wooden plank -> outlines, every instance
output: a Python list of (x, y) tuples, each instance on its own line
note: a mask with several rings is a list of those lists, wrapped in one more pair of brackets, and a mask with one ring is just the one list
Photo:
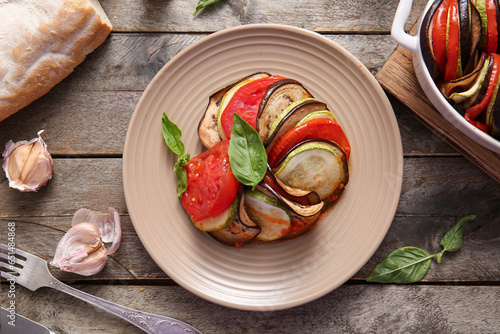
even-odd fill
[[(111, 301), (144, 311), (173, 317), (192, 325), (206, 334), (217, 333), (365, 333), (369, 332), (408, 333), (500, 333), (500, 286), (431, 286), (421, 285), (407, 286), (385, 285), (344, 285), (324, 297), (304, 305), (287, 310), (264, 312), (253, 312), (234, 310), (208, 302), (179, 287), (141, 286), (88, 286), (74, 285), (79, 289)], [(16, 310), (19, 314), (33, 319), (59, 332), (76, 334), (94, 332), (111, 334), (134, 333), (144, 333), (122, 320), (65, 294), (47, 289), (32, 292), (18, 286), (15, 294)], [(3, 289), (2, 294), (2, 305), (9, 301)]]
[[(46, 95), (21, 111), (0, 123), (0, 147), (2, 151), (6, 142), (12, 139), (16, 141), (35, 137), (38, 130), (45, 129), (44, 137), (52, 154), (59, 155), (121, 155), (129, 120), (142, 92), (158, 70), (181, 50), (206, 34), (199, 35), (189, 34), (113, 34), (106, 44), (94, 53), (65, 80)], [(451, 154), (455, 152), (439, 138), (408, 116), (397, 99), (391, 99), (400, 124), (405, 153), (414, 155), (427, 154)], [(389, 36), (373, 35), (327, 35), (328, 38), (346, 48), (357, 57), (374, 73), (380, 69), (395, 46)]]
[(377, 74), (377, 78), (382, 87), (397, 98), (408, 107), (410, 112), (425, 125), (440, 136), (467, 158), (481, 168), (494, 179), (500, 182), (500, 154), (495, 153), (485, 148), (479, 144), (473, 141), (461, 133), (436, 110), (426, 96), (419, 84), (414, 72), (411, 52), (399, 46), (388, 60), (384, 66)]
[[(71, 90), (144, 90), (159, 70), (182, 50), (210, 34), (176, 34), (168, 33), (164, 34), (154, 33), (145, 34), (141, 33), (112, 33), (105, 43), (88, 57), (64, 82), (53, 89), (59, 92)], [(344, 35), (324, 34), (326, 38), (342, 46), (356, 57), (369, 69), (373, 72), (379, 71), (396, 46), (389, 35)]]
[[(17, 190), (8, 188), (5, 175), (0, 175), (0, 217), (41, 216), (58, 216), (71, 215), (81, 207), (97, 210), (104, 210), (109, 206), (115, 207), (120, 213), (127, 213), (122, 186), (122, 159), (76, 159), (55, 159), (53, 179), (37, 193), (21, 193)], [(455, 216), (475, 213), (500, 217), (500, 185), (488, 177), (468, 161), (459, 157), (449, 158), (414, 158), (405, 160), (402, 192), (397, 212), (403, 215), (446, 215)], [(488, 205), (483, 205), (486, 198)]]
[[(268, 23), (293, 25), (316, 31), (334, 32), (388, 32), (390, 28), (399, 0), (378, 1), (374, 0), (360, 2), (332, 0), (302, 0), (297, 2), (281, 0), (268, 1), (264, 0), (237, 0), (223, 1), (205, 9), (196, 16), (192, 15), (195, 9), (197, 1), (178, 0), (162, 1), (100, 0), (101, 4), (111, 21), (115, 31), (182, 32), (210, 32), (251, 23)], [(413, 23), (425, 7), (427, 0), (415, 0), (410, 18)]]
[[(426, 282), (500, 282), (500, 249), (497, 245), (500, 234), (500, 222), (497, 217), (479, 215), (466, 229), (463, 248), (455, 253), (445, 253), (441, 264), (434, 261), (428, 274), (422, 281)], [(417, 246), (433, 254), (440, 251), (439, 242), (444, 235), (459, 218), (455, 216), (397, 216), (394, 220), (385, 238), (377, 251), (361, 270), (351, 278), (355, 281), (364, 281), (376, 265), (392, 251), (403, 246)], [(168, 280), (168, 276), (156, 265), (144, 248), (136, 234), (128, 215), (122, 215), (122, 243), (118, 251), (110, 257), (104, 269), (97, 275), (90, 277), (83, 277), (75, 274), (62, 272), (56, 268), (50, 267), (53, 275), (62, 280), (71, 282), (76, 280), (83, 281), (130, 281), (134, 279), (145, 280)], [(15, 241), (18, 248), (35, 254), (49, 261), (53, 258), (58, 242), (70, 227), (71, 217), (24, 217), (0, 219), (0, 230), (3, 235), (8, 223), (15, 223)]]

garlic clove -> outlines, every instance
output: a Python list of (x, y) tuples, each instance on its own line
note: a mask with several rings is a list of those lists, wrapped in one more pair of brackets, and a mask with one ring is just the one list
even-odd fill
[(108, 215), (97, 214), (90, 210), (83, 208), (78, 210), (74, 215), (72, 221), (72, 227), (83, 222), (89, 222), (97, 226), (100, 232), (103, 243), (111, 243), (107, 251), (107, 255), (113, 254), (118, 248), (121, 242), (121, 222), (120, 217), (116, 209), (109, 207), (108, 210)]
[(48, 151), (45, 143), (41, 137), (43, 130), (38, 132), (38, 137), (28, 141), (22, 141), (15, 143), (9, 141), (6, 145), (5, 151), (2, 154), (4, 161), (2, 166), (9, 182), (9, 187), (17, 189), (24, 192), (36, 191), (46, 184), (52, 177), (53, 165), (53, 161), (51, 156)]
[[(59, 242), (53, 259), (50, 264), (56, 266), (62, 270), (88, 276), (96, 274), (102, 270), (107, 260), (107, 256), (115, 252), (118, 248), (121, 242), (121, 223), (119, 215), (116, 209), (109, 207), (107, 215), (97, 214), (90, 210), (86, 209), (79, 209), (74, 215), (72, 221), (72, 226)], [(111, 243), (109, 249), (106, 249), (105, 243)]]
[(107, 261), (106, 250), (100, 236), (100, 232), (97, 226), (91, 223), (84, 222), (73, 226), (63, 237), (58, 244), (53, 260), (50, 263), (64, 271), (71, 272), (86, 276), (90, 276), (96, 274), (101, 271)]

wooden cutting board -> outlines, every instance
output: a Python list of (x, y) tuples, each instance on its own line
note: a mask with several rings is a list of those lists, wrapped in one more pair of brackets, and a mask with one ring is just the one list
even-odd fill
[(387, 92), (391, 94), (407, 107), (411, 114), (413, 115), (427, 127), (437, 134), (468, 159), (478, 166), (498, 182), (500, 182), (500, 155), (493, 152), (476, 143), (460, 132), (437, 111), (426, 96), (419, 84), (414, 71), (411, 52), (410, 52), (399, 45), (378, 73), (376, 77), (380, 84)]

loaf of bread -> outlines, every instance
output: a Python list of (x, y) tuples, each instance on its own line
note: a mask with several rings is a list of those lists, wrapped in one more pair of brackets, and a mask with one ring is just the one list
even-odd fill
[(102, 44), (111, 31), (112, 27), (98, 0), (0, 0), (0, 122), (48, 92), (51, 88), (70, 74), (78, 64), (84, 60), (86, 56)]

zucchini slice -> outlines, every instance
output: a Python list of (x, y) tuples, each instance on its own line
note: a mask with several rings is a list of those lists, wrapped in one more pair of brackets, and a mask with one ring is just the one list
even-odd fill
[(229, 246), (240, 246), (252, 240), (261, 232), (261, 227), (251, 220), (248, 215), (245, 208), (245, 202), (244, 193), (241, 189), (238, 196), (239, 200), (238, 213), (236, 219), (226, 228), (221, 230), (210, 232), (209, 233), (213, 238), (222, 243)]
[(193, 221), (194, 226), (203, 231), (208, 231), (206, 232), (222, 230), (226, 228), (233, 223), (237, 216), (239, 200), (237, 196), (235, 200), (231, 205), (231, 206), (218, 216), (210, 218), (203, 219), (197, 222)]
[(261, 231), (256, 238), (263, 241), (271, 241), (279, 239), (286, 235), (290, 229), (291, 225), (291, 214), (278, 200), (259, 191), (247, 189), (245, 192), (245, 205), (246, 211), (251, 220), (259, 225), (261, 229)]
[(348, 168), (345, 154), (339, 146), (335, 143), (322, 140), (307, 140), (297, 145), (284, 155), (280, 161), (273, 169), (278, 179), (287, 185), (296, 188), (316, 192), (322, 200), (332, 195), (339, 186), (344, 187), (347, 182), (348, 172)]

